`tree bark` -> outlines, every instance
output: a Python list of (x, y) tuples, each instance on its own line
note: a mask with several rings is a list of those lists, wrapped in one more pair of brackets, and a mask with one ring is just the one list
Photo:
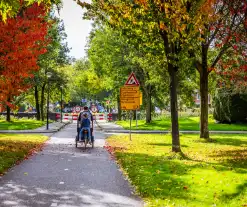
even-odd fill
[(152, 101), (151, 103), (152, 95), (152, 90), (153, 88), (151, 84), (145, 84), (146, 81), (150, 80), (150, 77), (148, 72), (145, 73), (143, 69), (140, 68), (140, 73), (142, 74), (142, 78), (140, 82), (140, 83), (145, 95), (144, 96), (144, 100), (143, 100), (145, 108), (146, 108), (146, 124), (151, 123), (152, 119)]
[(46, 84), (43, 84), (42, 88), (41, 89), (41, 102), (40, 104), (41, 118), (43, 122), (45, 118), (44, 114), (44, 110), (45, 96), (45, 88)]
[(177, 42), (176, 46), (174, 43), (169, 42), (169, 37), (167, 32), (162, 30), (160, 30), (161, 37), (163, 38), (164, 43), (164, 47), (168, 64), (168, 71), (170, 79), (170, 105), (171, 111), (172, 131), (172, 151), (175, 152), (181, 152), (180, 141), (179, 133), (178, 116), (178, 109), (177, 90), (178, 83), (177, 74), (178, 68), (173, 65), (174, 60), (175, 61), (179, 61), (173, 56), (176, 55), (180, 52), (180, 42)]
[(172, 64), (168, 63), (168, 70), (170, 78), (170, 103), (171, 113), (172, 131), (172, 151), (175, 152), (181, 152), (180, 143), (179, 133), (178, 116), (178, 110), (177, 91), (177, 87), (178, 83), (177, 76), (177, 70)]
[(151, 90), (151, 86), (149, 85), (147, 89), (147, 96), (146, 111), (146, 123), (151, 123), (152, 119), (152, 106), (151, 97), (152, 99)]
[(133, 114), (132, 119), (132, 120), (136, 120), (137, 110), (133, 110), (132, 116)]
[(118, 120), (121, 121), (122, 119), (122, 112), (120, 104), (120, 96), (118, 93), (117, 98), (118, 112)]
[[(9, 122), (11, 121), (10, 113), (11, 111), (9, 106), (7, 104), (6, 109), (6, 113), (7, 111), (6, 117), (6, 121)], [(10, 101), (9, 97), (7, 101), (10, 102)]]
[(38, 87), (36, 86), (34, 86), (35, 92), (35, 96), (36, 110), (37, 114), (36, 115), (36, 119), (39, 120), (40, 120), (41, 116), (40, 118), (40, 107), (39, 100)]
[(209, 139), (208, 120), (208, 79), (209, 71), (208, 73), (207, 54), (208, 49), (206, 46), (202, 45), (202, 66), (199, 71), (200, 75), (200, 90), (201, 102), (200, 106), (201, 110), (200, 121), (200, 138), (202, 138)]

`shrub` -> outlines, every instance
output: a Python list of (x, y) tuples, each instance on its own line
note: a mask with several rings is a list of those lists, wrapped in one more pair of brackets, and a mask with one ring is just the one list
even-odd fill
[(216, 92), (214, 100), (214, 111), (213, 115), (214, 117), (218, 122), (225, 123), (246, 122), (247, 120), (247, 112), (246, 108), (247, 104), (247, 94), (234, 94), (229, 90), (221, 89), (217, 89)]

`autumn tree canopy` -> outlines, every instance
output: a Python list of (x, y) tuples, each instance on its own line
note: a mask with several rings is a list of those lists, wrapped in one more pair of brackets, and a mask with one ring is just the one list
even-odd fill
[[(213, 68), (222, 79), (219, 80), (219, 87), (225, 87), (229, 90), (230, 89), (233, 93), (238, 92), (245, 92), (247, 84), (247, 74), (246, 76), (247, 68), (247, 31), (247, 2), (241, 0), (233, 1), (229, 1), (225, 0), (228, 4), (229, 8), (228, 13), (228, 18), (225, 18), (225, 22), (221, 21), (218, 25), (212, 25), (211, 29), (215, 34), (215, 47), (220, 51), (225, 51), (220, 53), (220, 58), (216, 59), (218, 63), (217, 67)], [(222, 29), (225, 24), (227, 26), (225, 30)]]
[(61, 0), (1, 0), (0, 3), (0, 19), (4, 21), (6, 21), (7, 18), (15, 17), (18, 13), (22, 6), (23, 8), (23, 6), (27, 7), (35, 3), (41, 4), (39, 3), (41, 3), (45, 6), (46, 10), (49, 10), (52, 4), (56, 4), (59, 9), (61, 5)]
[(183, 51), (188, 49), (191, 40), (198, 41), (202, 41), (200, 34), (204, 29), (205, 25), (210, 19), (208, 15), (213, 9), (214, 0), (200, 1), (202, 0), (192, 1), (183, 1), (179, 0), (173, 1), (151, 0), (152, 1), (145, 0), (123, 1), (124, 0), (108, 1), (94, 1), (90, 4), (86, 4), (85, 2), (78, 0), (77, 3), (88, 10), (86, 18), (94, 18), (105, 21), (114, 28), (123, 31), (123, 34), (131, 35), (135, 40), (137, 36), (140, 44), (145, 42), (144, 46), (149, 47), (154, 42), (160, 46), (159, 50), (163, 50), (167, 65), (163, 70), (167, 70), (170, 78), (170, 102), (172, 126), (172, 150), (176, 152), (180, 151), (179, 131), (178, 126), (178, 104), (177, 99), (178, 77), (178, 71), (182, 68), (180, 55)]
[[(156, 49), (163, 50), (167, 65), (164, 69), (168, 71), (170, 79), (170, 102), (172, 122), (173, 151), (180, 151), (178, 123), (177, 102), (178, 71), (184, 69), (183, 63), (183, 59), (190, 59), (196, 66), (200, 74), (200, 90), (202, 97), (201, 107), (203, 108), (201, 118), (201, 137), (205, 138), (209, 138), (207, 121), (208, 117), (207, 107), (208, 87), (208, 75), (213, 69), (229, 48), (237, 49), (236, 45), (232, 45), (232, 41), (228, 41), (228, 36), (232, 37), (237, 31), (240, 32), (239, 28), (244, 28), (242, 22), (240, 27), (236, 23), (243, 19), (246, 9), (246, 2), (242, 0), (233, 1), (229, 0), (176, 0), (172, 1), (154, 0), (139, 0), (125, 1), (121, 0), (107, 1), (109, 0), (100, 1), (92, 0), (90, 4), (80, 0), (75, 0), (79, 5), (88, 10), (84, 18), (91, 18), (97, 21), (103, 21), (116, 30), (120, 30), (122, 34), (128, 37), (130, 42), (136, 47), (149, 48), (156, 47)], [(211, 64), (209, 64), (208, 51), (212, 48), (219, 52)], [(217, 48), (216, 44), (223, 41), (227, 47)], [(235, 25), (230, 25), (232, 21)]]
[(46, 20), (46, 10), (44, 5), (39, 5), (36, 3), (25, 9), (20, 10), (18, 15), (14, 18), (10, 18), (5, 22), (1, 21), (0, 24), (0, 95), (1, 93), (0, 99), (1, 105), (6, 105), (12, 107), (11, 102), (14, 97), (19, 95), (30, 87), (32, 87), (27, 83), (26, 79), (33, 76), (33, 72), (38, 70), (39, 68), (37, 64), (38, 57), (46, 52), (45, 48), (49, 41), (46, 37), (49, 25)]
[(246, 22), (247, 2), (244, 0), (217, 0), (209, 7), (212, 8), (205, 13), (209, 16), (203, 17), (204, 25), (200, 31), (201, 42), (190, 41), (191, 46), (189, 47), (190, 53), (195, 59), (194, 64), (200, 76), (201, 115), (200, 122), (200, 137), (205, 138), (209, 138), (208, 121), (208, 79), (211, 72), (216, 71), (224, 74), (228, 73), (227, 70), (235, 65), (234, 63), (237, 57), (239, 58), (243, 58), (243, 53), (246, 49)]

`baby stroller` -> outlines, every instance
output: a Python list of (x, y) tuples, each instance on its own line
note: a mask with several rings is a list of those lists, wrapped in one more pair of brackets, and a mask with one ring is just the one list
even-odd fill
[[(85, 129), (83, 130), (81, 140), (79, 140), (79, 136), (81, 129), (81, 124), (79, 120), (77, 118), (77, 134), (75, 140), (75, 144), (77, 149), (78, 147), (78, 143), (84, 144), (84, 147), (86, 150), (87, 144), (89, 144), (88, 134), (88, 130)], [(92, 121), (90, 129), (91, 133), (90, 131), (91, 135), (91, 143), (90, 143), (92, 148), (94, 148), (94, 143), (93, 128), (93, 123)]]

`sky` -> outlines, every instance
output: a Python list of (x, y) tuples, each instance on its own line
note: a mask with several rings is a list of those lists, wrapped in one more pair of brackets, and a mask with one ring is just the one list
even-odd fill
[(60, 12), (60, 18), (64, 21), (65, 29), (65, 30), (67, 34), (67, 41), (70, 48), (71, 48), (70, 55), (71, 56), (77, 59), (79, 59), (85, 56), (86, 55), (85, 51), (85, 47), (87, 43), (87, 38), (92, 28), (91, 24), (93, 22), (86, 20), (81, 19), (83, 15), (83, 11), (81, 7), (76, 4), (73, 0), (63, 0), (63, 7)]

